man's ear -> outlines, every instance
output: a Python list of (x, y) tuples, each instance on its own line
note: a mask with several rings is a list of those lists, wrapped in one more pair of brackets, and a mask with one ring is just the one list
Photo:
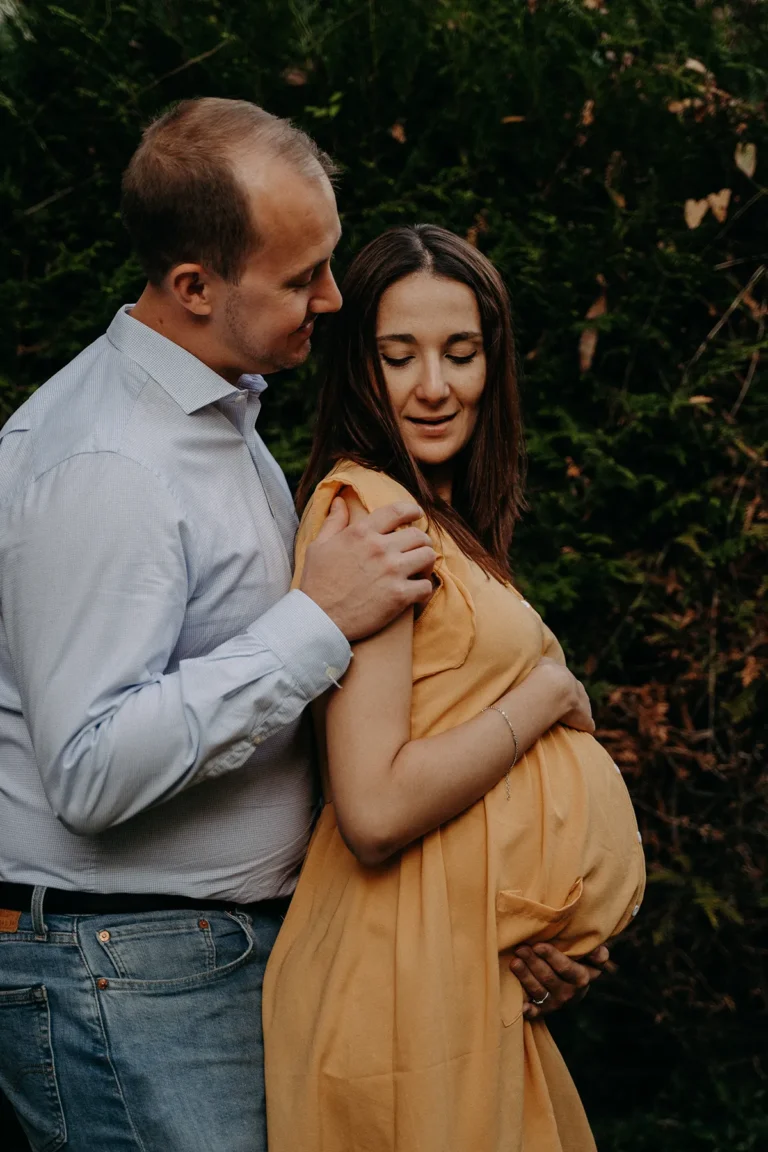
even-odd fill
[(167, 280), (168, 288), (183, 307), (196, 316), (210, 316), (213, 306), (211, 274), (199, 263), (187, 263), (175, 266), (170, 270)]

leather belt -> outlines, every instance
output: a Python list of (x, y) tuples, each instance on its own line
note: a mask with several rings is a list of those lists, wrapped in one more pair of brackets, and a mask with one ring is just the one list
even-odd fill
[[(284, 917), (290, 902), (290, 897), (280, 897), (244, 904), (234, 901), (155, 894), (124, 893), (120, 894), (109, 894), (62, 890), (46, 887), (44, 901), (44, 912), (51, 914), (76, 915), (109, 915), (125, 913), (142, 913), (167, 910), (184, 909), (230, 911), (241, 908), (251, 914)], [(0, 881), (0, 908), (26, 913), (31, 911), (33, 886)]]

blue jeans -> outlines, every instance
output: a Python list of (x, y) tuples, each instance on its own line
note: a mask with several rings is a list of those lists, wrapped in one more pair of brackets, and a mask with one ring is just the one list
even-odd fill
[(279, 917), (233, 912), (181, 910), (127, 915), (46, 915), (38, 905), (20, 918), (17, 931), (0, 933), (0, 1090), (10, 1101), (35, 1152), (209, 1152), (266, 1152), (261, 1015), (261, 990), (265, 966), (280, 925)]

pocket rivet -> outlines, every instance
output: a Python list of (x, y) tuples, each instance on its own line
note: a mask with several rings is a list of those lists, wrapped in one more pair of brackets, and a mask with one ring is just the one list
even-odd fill
[(110, 932), (106, 930), (103, 930), (98, 933), (98, 939), (103, 942), (106, 942), (110, 940)]
[(205, 930), (209, 928), (209, 923), (206, 919), (201, 919), (198, 923), (199, 928)]
[(97, 986), (101, 991), (109, 987), (109, 981), (105, 978), (99, 978), (97, 981)]

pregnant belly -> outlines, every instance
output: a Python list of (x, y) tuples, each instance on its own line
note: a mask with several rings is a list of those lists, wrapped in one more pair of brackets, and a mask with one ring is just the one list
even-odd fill
[(537, 741), (510, 773), (508, 790), (504, 780), (485, 797), (489, 863), (494, 883), (499, 950), (505, 952), (523, 941), (551, 940), (570, 955), (582, 955), (622, 930), (639, 906), (644, 886), (644, 864), (634, 812), (623, 778), (607, 752), (592, 736), (558, 726)]

